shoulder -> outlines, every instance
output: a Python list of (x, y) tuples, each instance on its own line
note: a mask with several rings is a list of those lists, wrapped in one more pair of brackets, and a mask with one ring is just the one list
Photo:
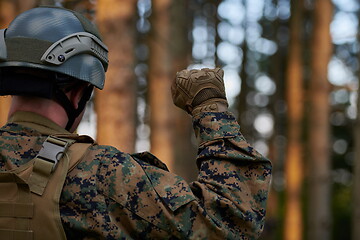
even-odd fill
[(184, 179), (168, 171), (166, 165), (150, 153), (146, 152), (133, 154), (128, 154), (120, 151), (114, 147), (98, 145), (92, 147), (91, 153), (98, 163), (97, 182), (104, 196), (111, 199), (124, 207), (130, 211), (151, 222), (158, 225), (157, 221), (153, 222), (156, 215), (165, 211), (173, 211), (195, 199), (195, 198), (189, 186)]
[(89, 148), (89, 152), (86, 157), (87, 159), (91, 159), (96, 161), (98, 165), (102, 165), (104, 167), (109, 170), (114, 169), (118, 170), (118, 168), (140, 168), (143, 170), (148, 167), (152, 166), (152, 167), (161, 171), (169, 171), (166, 165), (160, 160), (155, 156), (149, 152), (144, 152), (129, 154), (121, 151), (114, 147), (106, 145), (100, 145), (94, 144)]
[(0, 167), (4, 167), (7, 166), (8, 170), (19, 167), (25, 164), (33, 159), (41, 148), (42, 143), (46, 137), (37, 132), (33, 130), (14, 123), (9, 123), (4, 126), (0, 128), (0, 154), (2, 158), (0, 162)]

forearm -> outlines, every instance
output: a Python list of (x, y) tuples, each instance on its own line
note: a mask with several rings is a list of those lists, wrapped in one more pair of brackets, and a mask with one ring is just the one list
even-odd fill
[(198, 180), (192, 184), (193, 193), (197, 193), (198, 199), (202, 199), (206, 212), (213, 220), (220, 223), (223, 230), (229, 234), (244, 234), (242, 238), (258, 235), (262, 230), (264, 221), (267, 196), (271, 174), (271, 163), (248, 144), (240, 133), (239, 126), (236, 122), (233, 115), (229, 112), (225, 113), (204, 113), (194, 118), (194, 128), (200, 144), (197, 162), (200, 170)]
[(246, 141), (240, 131), (240, 127), (235, 118), (231, 112), (206, 112), (193, 117), (193, 123), (194, 131), (199, 143), (199, 150), (197, 159), (198, 165), (201, 161), (213, 158), (217, 158), (226, 159), (233, 162), (243, 163), (244, 161), (248, 161), (266, 163), (270, 163), (270, 161), (259, 153), (248, 143)]

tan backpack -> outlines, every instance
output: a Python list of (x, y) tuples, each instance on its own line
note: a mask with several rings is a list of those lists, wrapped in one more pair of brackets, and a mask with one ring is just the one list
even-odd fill
[(59, 205), (59, 200), (66, 177), (67, 173), (75, 167), (87, 154), (89, 147), (95, 143), (90, 137), (73, 135), (58, 135), (54, 136), (49, 136), (43, 144), (41, 149), (37, 156), (26, 164), (14, 170), (5, 172), (0, 172), (0, 240), (21, 240), (26, 239), (43, 240), (49, 240), (66, 239), (60, 216)]

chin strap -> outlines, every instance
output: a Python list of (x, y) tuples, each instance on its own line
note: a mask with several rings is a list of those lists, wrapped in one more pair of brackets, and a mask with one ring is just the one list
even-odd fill
[(58, 102), (65, 110), (68, 116), (68, 122), (66, 126), (66, 130), (70, 131), (71, 128), (74, 123), (75, 119), (79, 116), (84, 109), (88, 100), (90, 99), (93, 90), (93, 86), (91, 85), (84, 89), (84, 91), (83, 95), (78, 104), (78, 108), (76, 110), (73, 105), (64, 92), (58, 88), (56, 88), (55, 93), (55, 98)]

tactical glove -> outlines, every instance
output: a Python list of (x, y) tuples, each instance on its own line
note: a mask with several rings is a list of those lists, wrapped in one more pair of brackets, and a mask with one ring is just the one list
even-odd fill
[(212, 69), (205, 68), (200, 70), (183, 70), (177, 73), (176, 78), (172, 85), (171, 89), (173, 101), (175, 105), (192, 115), (195, 115), (201, 112), (222, 112), (227, 110), (228, 104), (226, 97), (223, 77), (224, 73), (222, 69), (218, 68)]

